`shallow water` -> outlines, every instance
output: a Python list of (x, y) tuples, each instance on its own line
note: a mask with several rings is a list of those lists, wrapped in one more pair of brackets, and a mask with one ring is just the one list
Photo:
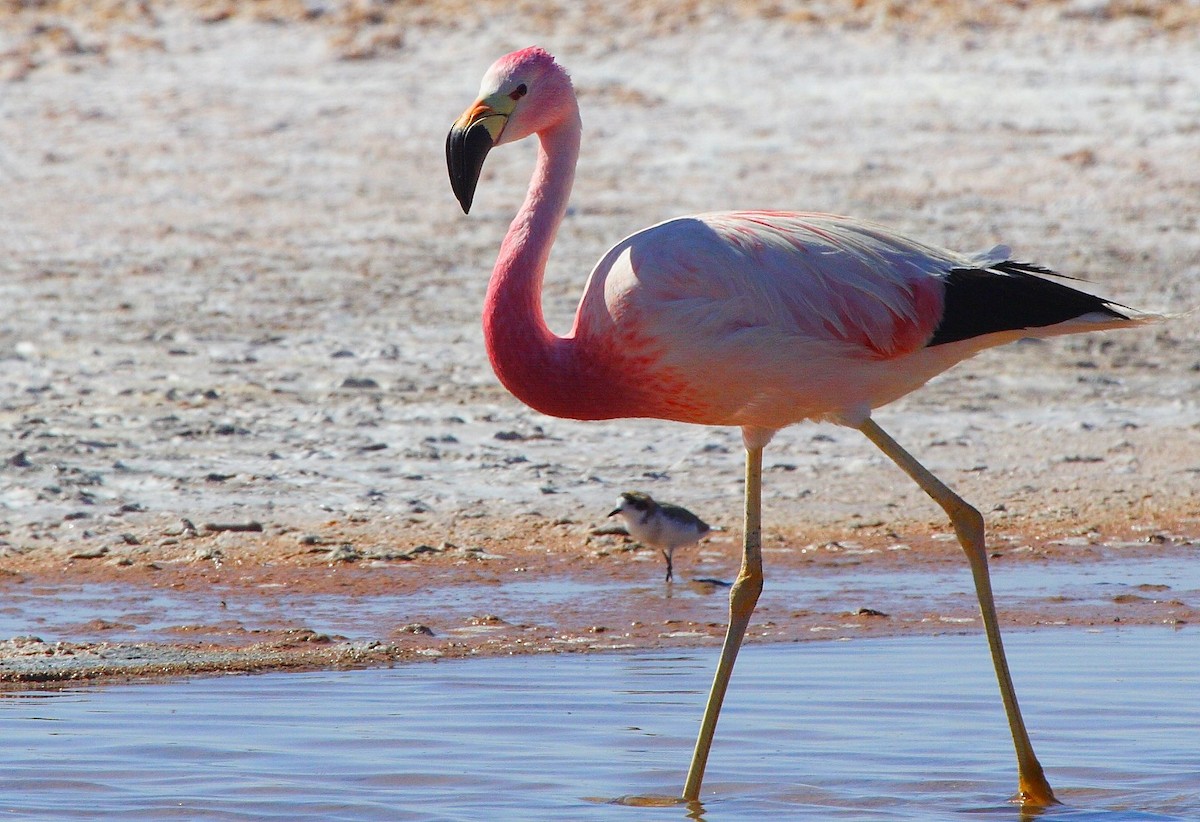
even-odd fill
[[(703, 650), (677, 653), (603, 654), (441, 662), (372, 670), (207, 678), (168, 683), (5, 694), (0, 700), (0, 811), (23, 819), (686, 819), (686, 807), (632, 808), (609, 801), (630, 794), (673, 795), (680, 789), (716, 652)], [(1012, 752), (981, 635), (752, 646), (740, 658), (705, 782), (703, 819), (1016, 820), (1022, 816), (1006, 799), (1016, 786)], [(1009, 653), (1028, 722), (1052, 783), (1065, 804), (1039, 817), (1048, 820), (1182, 820), (1200, 817), (1200, 635), (1189, 629), (1143, 628), (1112, 631), (1045, 630), (1009, 636)]]
[[(34, 634), (47, 642), (89, 640), (115, 642), (175, 641), (190, 625), (232, 625), (248, 631), (300, 627), (353, 640), (378, 638), (378, 625), (402, 624), (416, 614), (435, 614), (452, 610), (482, 613), (520, 612), (534, 602), (548, 619), (560, 604), (602, 608), (616, 596), (711, 600), (712, 619), (724, 622), (727, 605), (725, 588), (677, 584), (668, 589), (659, 580), (632, 588), (622, 580), (602, 578), (594, 581), (560, 577), (512, 581), (488, 585), (471, 584), (442, 586), (410, 594), (303, 594), (286, 588), (242, 590), (214, 586), (180, 592), (165, 587), (139, 588), (96, 583), (53, 585), (26, 583), (7, 587), (0, 603), (0, 638)], [(1140, 586), (1156, 586), (1175, 598), (1200, 599), (1200, 565), (1173, 555), (1075, 563), (993, 563), (992, 580), (999, 601), (1009, 608), (1051, 597), (1084, 605), (1109, 602), (1116, 596), (1150, 596)], [(971, 577), (965, 562), (958, 566), (896, 570), (849, 557), (846, 565), (813, 573), (768, 573), (760, 608), (794, 608), (797, 604), (820, 605), (848, 610), (874, 603), (881, 586), (892, 598), (930, 600), (964, 597), (975, 602)]]

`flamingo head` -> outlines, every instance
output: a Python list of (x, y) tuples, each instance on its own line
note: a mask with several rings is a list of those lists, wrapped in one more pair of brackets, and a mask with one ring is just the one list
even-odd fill
[(549, 53), (540, 48), (531, 47), (506, 55), (495, 62), (484, 76), (477, 99), (453, 124), (446, 142), (447, 161), (452, 188), (464, 212), (469, 212), (485, 158), (492, 147), (522, 139), (532, 134), (555, 127), (576, 105), (570, 78)]

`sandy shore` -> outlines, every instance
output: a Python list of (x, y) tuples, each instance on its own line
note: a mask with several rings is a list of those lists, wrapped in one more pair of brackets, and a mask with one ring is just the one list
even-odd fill
[[(51, 568), (47, 562), (10, 563), (3, 582), (7, 606), (53, 633), (47, 638), (24, 633), (0, 644), (0, 688), (96, 679), (161, 677), (187, 674), (373, 665), (469, 657), (718, 645), (724, 632), (727, 584), (737, 572), (736, 544), (723, 536), (676, 560), (680, 579), (671, 586), (661, 582), (662, 559), (619, 536), (593, 536), (585, 549), (569, 538), (569, 524), (529, 529), (531, 536), (500, 538), (485, 549), (448, 545), (419, 547), (406, 558), (354, 556), (349, 544), (307, 553), (265, 538), (203, 560), (157, 560), (125, 565), (81, 558)], [(810, 543), (779, 537), (767, 544), (768, 581), (748, 642), (788, 642), (880, 636), (980, 632), (977, 606), (959, 550), (946, 533), (906, 540), (875, 536)], [(1197, 541), (1179, 533), (1156, 533), (1100, 543), (1098, 534), (1027, 543), (1004, 534), (992, 554), (1002, 622), (1008, 629), (1157, 626), (1180, 631), (1200, 620), (1200, 581), (1183, 568), (1196, 562)]]
[[(584, 111), (585, 141), (573, 205), (552, 258), (545, 303), (552, 327), (566, 328), (590, 264), (618, 237), (672, 215), (733, 206), (851, 212), (931, 242), (971, 250), (1007, 242), (1021, 256), (1090, 281), (1097, 292), (1141, 309), (1182, 314), (1200, 305), (1200, 60), (1200, 11), (1189, 3), (914, 4), (903, 14), (832, 3), (795, 10), (717, 4), (564, 6), (447, 3), (406, 7), (286, 2), (105, 4), (0, 5), (0, 359), (0, 591), (15, 638), (0, 645), (0, 677), (19, 680), (376, 662), (433, 656), (714, 642), (724, 623), (717, 585), (666, 598), (653, 555), (596, 531), (619, 491), (635, 487), (683, 504), (726, 529), (694, 560), (707, 576), (729, 579), (735, 565), (741, 470), (738, 432), (643, 421), (584, 424), (540, 417), (506, 395), (489, 372), (477, 320), (487, 273), (529, 175), (531, 146), (515, 146), (491, 157), (470, 218), (460, 213), (445, 181), (443, 137), (496, 55), (537, 41), (572, 70)], [(1194, 562), (1200, 531), (1200, 331), (1195, 313), (1143, 330), (1014, 345), (983, 354), (877, 414), (878, 421), (986, 514), (1000, 564), (1175, 559)], [(858, 604), (772, 606), (757, 638), (798, 640), (845, 621), (850, 632), (940, 630), (972, 616), (971, 598), (920, 602), (890, 592), (885, 571), (957, 565), (940, 513), (854, 431), (806, 424), (780, 433), (766, 457), (767, 574), (836, 573), (848, 544), (870, 580)], [(416, 597), (349, 636), (315, 630), (301, 611), (251, 625), (216, 614), (142, 643), (136, 618), (109, 628), (68, 617), (61, 641), (22, 627), (29, 590), (45, 599), (95, 582), (134, 613), (152, 592), (270, 599), (280, 593)], [(1004, 613), (1005, 624), (1188, 623), (1197, 603), (1148, 594), (1145, 602), (1022, 603)], [(438, 606), (437, 592), (523, 579), (611, 582), (606, 597), (547, 608), (544, 598), (497, 609)]]

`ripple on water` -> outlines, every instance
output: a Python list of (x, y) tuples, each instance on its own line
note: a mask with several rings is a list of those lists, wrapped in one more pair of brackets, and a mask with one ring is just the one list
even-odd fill
[[(688, 808), (674, 803), (628, 803), (629, 796), (671, 797), (683, 779), (715, 652), (554, 656), (448, 662), (376, 670), (206, 678), (171, 683), (7, 694), (0, 701), (0, 809), (28, 818), (215, 819), (686, 819)], [(739, 661), (705, 782), (706, 819), (1017, 820), (1018, 811), (1004, 801), (1014, 788), (1012, 752), (982, 636), (945, 636), (748, 647)], [(1046, 820), (1200, 819), (1200, 633), (1139, 628), (1093, 633), (1070, 630), (1015, 634), (1008, 639), (1014, 674), (1035, 743), (1065, 807), (1044, 814)]]

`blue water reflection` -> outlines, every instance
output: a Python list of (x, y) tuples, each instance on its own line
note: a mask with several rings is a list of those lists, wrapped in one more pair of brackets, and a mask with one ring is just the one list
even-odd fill
[[(550, 656), (429, 663), (374, 670), (204, 678), (172, 683), (10, 694), (0, 700), (0, 812), (35, 819), (685, 819), (684, 808), (631, 808), (604, 802), (628, 794), (675, 794), (680, 788), (716, 652), (704, 650), (669, 653)], [(713, 751), (704, 797), (706, 819), (889, 820), (1018, 820), (1018, 810), (1003, 801), (1014, 789), (1015, 765), (982, 636), (944, 636), (748, 647), (740, 660)], [(1045, 630), (1009, 636), (1010, 657), (1029, 726), (1052, 783), (1067, 806), (1042, 816), (1048, 820), (1200, 819), (1200, 632), (1145, 627), (1118, 631)]]

